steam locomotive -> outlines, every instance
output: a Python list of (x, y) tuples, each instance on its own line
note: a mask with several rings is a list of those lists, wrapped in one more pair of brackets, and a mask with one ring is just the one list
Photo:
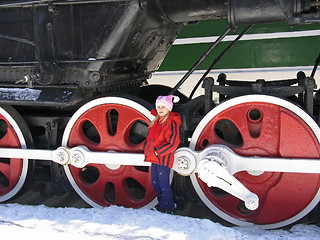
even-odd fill
[[(0, 202), (9, 202), (19, 198), (27, 202), (26, 193), (33, 191), (61, 196), (67, 192), (74, 191), (91, 207), (105, 207), (113, 205), (135, 208), (152, 208), (157, 204), (156, 195), (151, 185), (149, 163), (144, 162), (143, 147), (148, 131), (148, 125), (152, 119), (150, 111), (158, 95), (177, 94), (181, 99), (174, 109), (182, 116), (181, 145), (176, 151), (172, 175), (172, 184), (176, 198), (191, 203), (199, 200), (215, 215), (226, 221), (240, 226), (255, 224), (267, 229), (282, 227), (298, 221), (316, 208), (320, 199), (320, 163), (319, 92), (316, 85), (315, 74), (320, 57), (316, 61), (310, 77), (300, 70), (293, 79), (245, 81), (229, 80), (226, 74), (220, 73), (215, 80), (210, 74), (213, 68), (228, 51), (256, 24), (287, 23), (292, 27), (318, 23), (320, 19), (319, 10), (320, 2), (307, 0), (244, 1), (236, 0), (55, 0), (20, 0), (14, 1), (0, 0), (0, 104)], [(228, 26), (194, 63), (181, 79), (171, 87), (158, 84), (149, 84), (148, 80), (160, 67), (180, 32), (187, 25), (192, 25), (208, 19), (227, 19)], [(189, 97), (180, 91), (181, 87), (197, 68), (223, 40), (229, 32), (239, 28), (244, 29), (214, 60), (195, 85)], [(204, 93), (194, 97), (195, 92), (201, 84)]]

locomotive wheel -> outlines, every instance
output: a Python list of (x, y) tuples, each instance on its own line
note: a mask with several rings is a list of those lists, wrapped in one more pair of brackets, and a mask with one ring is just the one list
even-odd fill
[[(3, 202), (12, 198), (26, 185), (27, 181), (31, 176), (34, 169), (34, 162), (27, 159), (16, 159), (0, 158), (0, 202)], [(31, 135), (25, 122), (22, 118), (12, 107), (8, 106), (2, 106), (0, 109), (0, 147), (9, 148), (21, 148), (25, 149), (28, 146), (32, 145), (32, 140)]]
[[(260, 95), (250, 95), (234, 98), (222, 103), (212, 110), (201, 120), (194, 133), (190, 145), (191, 149), (200, 150), (212, 144), (223, 144), (233, 149), (235, 153), (244, 156), (279, 157), (290, 158), (320, 158), (320, 129), (310, 116), (297, 106), (284, 100), (275, 97)], [(233, 175), (252, 192), (259, 196), (259, 208), (253, 211), (247, 209), (242, 201), (218, 188), (209, 188), (194, 172), (191, 176), (192, 183), (197, 193), (210, 210), (222, 218), (236, 225), (245, 225), (256, 224), (266, 229), (277, 228), (293, 223), (307, 214), (316, 206), (320, 199), (320, 174), (287, 173), (271, 172), (250, 172), (242, 171)]]
[[(106, 97), (91, 101), (83, 106), (72, 116), (67, 125), (63, 136), (62, 145), (69, 147), (74, 147), (78, 145), (84, 145), (93, 151), (107, 151), (133, 153), (142, 153), (144, 142), (147, 136), (148, 130), (148, 125), (152, 118), (149, 109), (135, 101), (120, 97)], [(133, 208), (152, 208), (157, 204), (156, 195), (151, 184), (151, 168), (147, 167), (122, 166), (117, 165), (90, 164), (83, 168), (76, 168), (72, 166), (65, 166), (65, 172), (70, 182), (77, 193), (89, 204), (94, 207), (115, 205)]]

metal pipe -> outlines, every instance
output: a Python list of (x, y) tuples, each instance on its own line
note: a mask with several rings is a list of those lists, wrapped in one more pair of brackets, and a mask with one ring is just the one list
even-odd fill
[(207, 51), (203, 53), (201, 57), (199, 59), (193, 66), (183, 77), (176, 85), (171, 92), (171, 94), (174, 94), (177, 90), (187, 79), (195, 70), (208, 56), (211, 52), (222, 40), (226, 35), (230, 32), (231, 28), (227, 28), (219, 37), (208, 49)]
[(0, 4), (0, 8), (22, 7), (39, 6), (44, 6), (49, 5), (49, 3), (53, 5), (67, 5), (84, 4), (103, 3), (114, 2), (118, 2), (131, 1), (129, 0), (92, 0), (80, 1), (82, 0), (75, 1), (77, 0), (71, 1), (56, 1), (52, 2), (52, 0), (33, 0), (29, 1), (24, 1), (8, 3), (4, 3)]
[(24, 43), (30, 45), (34, 47), (36, 46), (36, 43), (32, 41), (22, 38), (10, 36), (2, 34), (0, 34), (0, 39), (6, 39), (19, 42)]
[(288, 22), (293, 21), (293, 18), (301, 14), (303, 10), (303, 0), (291, 1), (293, 0), (262, 0), (264, 1), (248, 0), (245, 1), (241, 0), (229, 0), (228, 2), (229, 10), (228, 15), (229, 23), (234, 27), (241, 25), (263, 23)]
[[(226, 0), (210, 0), (212, 1), (204, 0), (187, 0), (189, 1), (183, 0), (157, 0), (156, 3), (158, 7), (166, 18), (172, 22), (176, 23), (180, 22), (201, 21), (199, 20), (209, 19), (226, 18), (228, 13), (228, 9), (226, 4)], [(147, 1), (150, 2), (154, 2), (151, 0)]]
[(315, 62), (312, 72), (310, 76), (312, 78), (314, 78), (314, 76), (316, 72), (318, 66), (320, 62), (320, 52)]
[(240, 39), (253, 25), (248, 25), (239, 36), (225, 49), (214, 61), (197, 83), (191, 93), (189, 97), (189, 99), (193, 99), (192, 98), (195, 92), (201, 83), (209, 73), (212, 69), (226, 53), (237, 43)]

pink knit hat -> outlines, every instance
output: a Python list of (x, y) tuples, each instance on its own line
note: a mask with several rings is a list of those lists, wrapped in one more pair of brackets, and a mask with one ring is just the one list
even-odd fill
[(178, 96), (170, 95), (166, 96), (160, 96), (157, 98), (155, 106), (157, 107), (158, 105), (162, 105), (166, 107), (171, 111), (173, 107), (173, 103), (177, 103), (180, 99)]

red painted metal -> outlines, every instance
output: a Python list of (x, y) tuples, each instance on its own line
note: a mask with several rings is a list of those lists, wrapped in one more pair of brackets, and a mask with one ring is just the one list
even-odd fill
[[(268, 103), (245, 103), (233, 106), (219, 113), (209, 121), (200, 134), (196, 146), (196, 150), (203, 150), (207, 144), (224, 144), (230, 147), (238, 154), (244, 156), (253, 156), (303, 158), (320, 158), (320, 148), (318, 140), (307, 124), (298, 116), (294, 113), (282, 107)], [(239, 180), (251, 191), (257, 194), (259, 198), (259, 208), (254, 211), (246, 210), (240, 200), (229, 194), (210, 188), (198, 178), (197, 179), (202, 190), (208, 199), (217, 207), (222, 211), (232, 217), (256, 224), (261, 225), (270, 224), (284, 221), (296, 215), (308, 206), (315, 196), (320, 186), (320, 174), (287, 173), (265, 172), (260, 175), (254, 175), (244, 171), (235, 174), (235, 177)], [(222, 120), (228, 120), (232, 122), (236, 128), (230, 128), (227, 126), (221, 128), (218, 135), (215, 129), (216, 123)], [(242, 138), (242, 142), (233, 142), (228, 140), (233, 135), (238, 133), (234, 129), (238, 130)], [(249, 112), (253, 109), (258, 110), (256, 118), (251, 119)]]
[[(131, 166), (121, 166), (117, 169), (111, 169), (102, 164), (90, 164), (83, 169), (81, 169), (69, 166), (72, 175), (76, 183), (83, 192), (92, 200), (102, 206), (117, 205), (132, 208), (140, 208), (152, 201), (156, 196), (151, 183), (151, 174), (150, 169), (146, 167), (147, 171)], [(130, 141), (129, 136), (130, 130), (136, 121), (142, 121), (146, 123), (151, 121), (138, 111), (128, 106), (117, 104), (104, 104), (93, 107), (80, 116), (73, 126), (68, 139), (68, 147), (73, 147), (79, 145), (84, 145), (93, 151), (106, 151), (143, 153), (143, 143), (135, 144)], [(93, 142), (83, 132), (82, 128), (84, 121), (90, 121), (95, 127), (100, 137), (100, 143)], [(128, 179), (133, 179), (141, 185), (145, 191), (145, 197), (141, 199), (136, 198), (131, 192), (135, 190), (128, 183)], [(94, 167), (99, 173), (96, 180), (92, 183), (87, 182), (82, 176), (82, 172), (89, 167)], [(109, 116), (111, 110), (116, 110), (118, 114), (116, 133), (112, 127), (111, 120)], [(106, 196), (114, 187), (114, 196), (112, 200)]]
[[(8, 185), (4, 184), (3, 185), (4, 181), (0, 181), (0, 197), (1, 197), (7, 194), (11, 191), (13, 190), (20, 178), (22, 169), (23, 167), (23, 163), (22, 159), (0, 159), (0, 171), (5, 177), (7, 181), (8, 179)], [(7, 128), (5, 129), (1, 129), (1, 131), (5, 131), (2, 133), (5, 133), (0, 140), (0, 147), (9, 148), (21, 148), (20, 142), (16, 133), (9, 121), (1, 114), (0, 115), (0, 120), (2, 120), (7, 123)]]

